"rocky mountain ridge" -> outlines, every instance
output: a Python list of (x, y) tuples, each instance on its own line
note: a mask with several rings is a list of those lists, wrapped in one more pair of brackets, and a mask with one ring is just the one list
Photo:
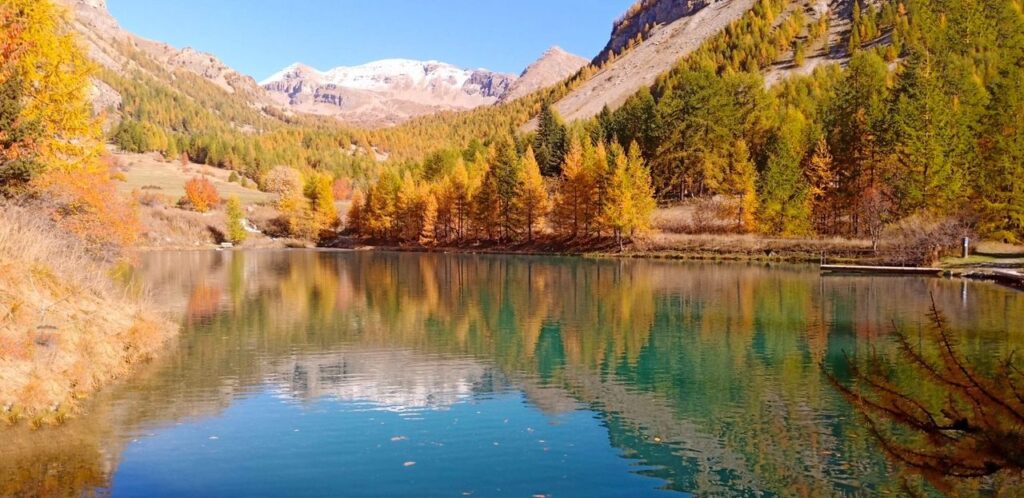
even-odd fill
[(293, 64), (262, 81), (261, 85), (278, 104), (295, 111), (336, 117), (347, 122), (364, 125), (394, 124), (419, 115), (448, 110), (462, 110), (495, 103), (508, 92), (517, 77), (482, 69), (468, 70), (438, 61), (420, 61), (405, 59), (386, 59), (350, 67), (337, 67), (324, 72), (300, 63)]

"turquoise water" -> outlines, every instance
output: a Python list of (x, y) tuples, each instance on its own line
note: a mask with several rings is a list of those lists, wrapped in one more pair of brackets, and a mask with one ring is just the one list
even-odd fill
[(932, 296), (962, 334), (965, 353), (985, 361), (1022, 345), (1024, 294), (989, 284), (910, 277), (821, 277), (813, 267), (496, 256), (349, 252), (271, 251), (159, 253), (145, 254), (133, 281), (183, 324), (182, 335), (163, 356), (127, 382), (92, 399), (85, 414), (62, 428), (31, 433), (0, 431), (13, 442), (0, 465), (0, 495), (211, 496), (814, 496), (899, 494), (897, 476), (851, 410), (828, 383), (821, 366), (845, 375), (844, 353), (891, 349), (892, 323), (912, 332), (921, 328)]

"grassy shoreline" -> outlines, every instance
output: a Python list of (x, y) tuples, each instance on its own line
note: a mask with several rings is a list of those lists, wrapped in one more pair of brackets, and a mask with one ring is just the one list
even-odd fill
[(115, 267), (90, 256), (76, 239), (64, 233), (39, 213), (8, 205), (0, 214), (0, 419), (11, 425), (25, 422), (32, 428), (60, 423), (77, 413), (81, 401), (100, 389), (130, 374), (136, 365), (155, 356), (175, 334), (177, 326), (153, 311), (143, 297), (117, 286), (111, 278)]

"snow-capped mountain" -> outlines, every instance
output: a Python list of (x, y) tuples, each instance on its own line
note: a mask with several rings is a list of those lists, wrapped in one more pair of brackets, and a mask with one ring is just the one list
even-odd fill
[(482, 69), (468, 70), (438, 61), (420, 61), (405, 59), (386, 59), (352, 67), (338, 67), (324, 72), (298, 62), (289, 66), (259, 83), (279, 102), (301, 112), (335, 116), (349, 122), (368, 125), (394, 124), (415, 116), (446, 110), (462, 110), (492, 104), (508, 92), (517, 77)]

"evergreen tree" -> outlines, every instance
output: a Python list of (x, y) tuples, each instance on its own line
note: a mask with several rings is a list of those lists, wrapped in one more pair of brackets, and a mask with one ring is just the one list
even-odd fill
[(24, 192), (32, 178), (41, 170), (42, 166), (35, 159), (31, 144), (40, 131), (34, 123), (26, 123), (22, 116), (23, 104), (22, 78), (11, 68), (0, 68), (0, 70), (9, 74), (0, 77), (0, 127), (0, 195), (15, 195)]
[(898, 210), (903, 216), (924, 208), (944, 208), (954, 206), (963, 194), (966, 169), (960, 162), (964, 154), (963, 147), (957, 147), (958, 136), (954, 120), (953, 99), (944, 93), (931, 65), (923, 57), (915, 57), (907, 65), (900, 76), (898, 85), (894, 92), (895, 102), (892, 114), (895, 151), (899, 167), (890, 172), (894, 195), (899, 202)]
[(888, 84), (889, 73), (884, 61), (871, 50), (854, 54), (838, 88), (837, 94), (829, 110), (830, 143), (838, 173), (838, 193), (841, 203), (839, 208), (850, 222), (849, 233), (857, 233), (862, 229), (858, 204), (867, 188), (875, 185), (879, 178), (880, 154), (877, 131), (883, 129), (887, 114)]
[(517, 155), (513, 144), (509, 139), (503, 139), (497, 145), (492, 166), (488, 173), (493, 177), (498, 201), (498, 208), (500, 212), (500, 236), (505, 240), (513, 240), (518, 232), (518, 224), (516, 206), (516, 202), (523, 176), (521, 161)]
[(657, 104), (648, 87), (642, 87), (639, 91), (628, 99), (614, 114), (614, 120), (610, 128), (611, 133), (594, 140), (596, 142), (603, 140), (609, 141), (615, 139), (625, 147), (635, 141), (640, 147), (645, 158), (653, 157), (659, 146), (662, 126), (657, 110)]
[(480, 185), (473, 198), (472, 212), (474, 231), (479, 234), (485, 234), (488, 240), (493, 240), (501, 234), (500, 226), (503, 214), (501, 210), (497, 179), (488, 168)]
[(761, 229), (766, 233), (776, 235), (802, 235), (810, 232), (810, 214), (811, 204), (810, 189), (801, 168), (801, 162), (805, 149), (807, 121), (798, 111), (790, 109), (784, 115), (778, 129), (769, 146), (769, 156), (759, 189), (760, 204), (758, 213)]
[(1024, 92), (1020, 84), (1024, 79), (1024, 67), (1018, 66), (1007, 69), (999, 78), (994, 87), (993, 100), (984, 121), (983, 133), (986, 138), (982, 156), (984, 166), (975, 181), (982, 200), (980, 228), (992, 237), (1011, 242), (1024, 241)]
[(549, 104), (544, 104), (538, 117), (538, 129), (532, 145), (544, 176), (556, 176), (560, 175), (560, 169), (566, 150), (566, 128), (560, 116)]

